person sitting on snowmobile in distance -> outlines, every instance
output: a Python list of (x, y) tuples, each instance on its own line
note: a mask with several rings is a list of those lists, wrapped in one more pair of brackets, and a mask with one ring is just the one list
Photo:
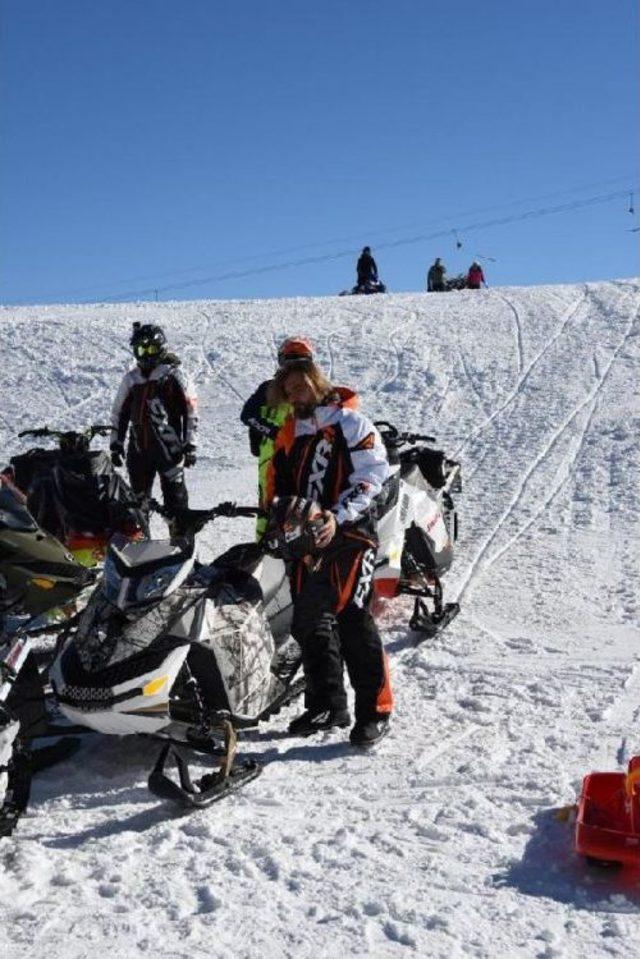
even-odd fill
[(444, 277), (446, 272), (446, 268), (442, 263), (440, 258), (438, 257), (430, 267), (427, 276), (427, 292), (441, 292), (445, 291), (445, 284)]
[[(343, 678), (343, 659), (355, 692), (355, 723), (349, 736), (353, 745), (371, 746), (387, 732), (393, 702), (386, 656), (370, 609), (372, 578), (378, 541), (376, 527), (376, 499), (389, 472), (387, 455), (379, 433), (370, 420), (354, 408), (358, 399), (352, 391), (334, 387), (312, 362), (304, 368), (280, 369), (268, 391), (269, 404), (291, 403), (293, 411), (276, 438), (274, 455), (269, 469), (275, 497), (299, 497), (316, 502), (321, 511), (321, 520), (314, 532), (313, 554), (292, 562), (289, 572), (294, 607), (291, 633), (301, 647), (306, 687), (305, 712), (290, 723), (289, 732), (307, 736), (321, 730), (351, 724)], [(277, 513), (280, 500), (275, 501), (271, 511)]]
[(126, 461), (131, 486), (134, 492), (146, 496), (151, 494), (155, 475), (159, 474), (164, 504), (170, 510), (188, 507), (188, 496), (183, 470), (196, 464), (197, 400), (193, 385), (182, 369), (179, 358), (168, 351), (164, 331), (157, 325), (134, 323), (130, 342), (137, 364), (125, 374), (114, 400), (111, 417), (112, 433), (110, 446), (112, 461), (117, 468), (123, 465), (125, 439), (130, 432)]
[(474, 261), (469, 269), (467, 276), (467, 289), (480, 289), (482, 284), (484, 284), (486, 288), (486, 284), (482, 268), (478, 262)]
[[(263, 381), (243, 406), (240, 417), (243, 424), (249, 428), (249, 438), (251, 453), (258, 458), (258, 493), (260, 506), (265, 510), (268, 504), (266, 499), (267, 471), (274, 452), (274, 442), (280, 429), (292, 411), (291, 405), (287, 402), (280, 403), (275, 406), (270, 406), (267, 401), (267, 391), (273, 380)], [(313, 361), (313, 349), (309, 341), (300, 337), (292, 337), (284, 340), (278, 351), (278, 369), (302, 368)], [(266, 515), (258, 518), (256, 525), (256, 536), (258, 541), (262, 539), (267, 525)]]
[(368, 287), (378, 283), (378, 271), (375, 259), (372, 257), (370, 246), (365, 246), (357, 262), (357, 289), (362, 292)]

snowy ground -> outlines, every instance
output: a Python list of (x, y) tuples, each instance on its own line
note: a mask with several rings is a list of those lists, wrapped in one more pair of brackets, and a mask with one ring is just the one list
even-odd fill
[[(241, 401), (273, 369), (276, 345), (285, 334), (309, 334), (331, 379), (360, 389), (364, 411), (407, 428), (433, 431), (449, 454), (462, 459), (461, 539), (446, 598), (461, 597), (462, 614), (441, 637), (416, 647), (406, 625), (411, 605), (394, 603), (382, 621), (398, 706), (392, 733), (371, 756), (352, 751), (342, 730), (311, 742), (284, 736), (293, 707), (243, 745), (265, 762), (264, 775), (239, 795), (201, 814), (177, 815), (146, 792), (151, 750), (145, 741), (89, 738), (78, 755), (35, 780), (31, 807), (14, 837), (0, 841), (0, 949), (3, 957), (230, 957), (546, 957), (627, 956), (637, 949), (640, 909), (638, 879), (593, 874), (573, 855), (571, 826), (558, 822), (553, 809), (574, 801), (583, 774), (593, 769), (620, 769), (640, 746), (639, 542), (640, 378), (638, 372), (640, 281), (420, 295), (262, 301), (21, 308), (0, 309), (3, 366), (0, 430), (5, 457), (21, 449), (17, 431), (44, 423), (69, 428), (104, 420), (127, 358), (130, 320), (161, 322), (197, 382), (201, 400), (201, 457), (191, 477), (193, 505), (254, 498), (254, 467), (238, 417)], [(250, 523), (223, 521), (202, 535), (205, 557), (250, 534)]]

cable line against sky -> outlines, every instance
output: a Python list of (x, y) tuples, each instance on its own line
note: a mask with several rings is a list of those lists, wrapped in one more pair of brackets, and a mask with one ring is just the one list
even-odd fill
[[(467, 235), (480, 230), (572, 211), (629, 197), (630, 187), (612, 192), (556, 205), (529, 210), (522, 213), (469, 223), (455, 228), (442, 229), (429, 234), (419, 234), (376, 244), (378, 250), (395, 248), (438, 239), (449, 236), (453, 233)], [(298, 267), (322, 263), (354, 256), (354, 249), (348, 249), (335, 252), (291, 260), (264, 266), (229, 271), (197, 279), (128, 291), (101, 298), (98, 302), (108, 302), (143, 298), (153, 296), (157, 299), (162, 294), (235, 279), (281, 271)], [(96, 302), (95, 300), (88, 300), (84, 302)]]
[(402, 231), (443, 223), (451, 223), (453, 230), (463, 218), (531, 203), (539, 203), (543, 201), (617, 183), (630, 183), (633, 179), (633, 173), (622, 176), (611, 177), (588, 183), (531, 197), (525, 197), (500, 204), (494, 204), (436, 219), (427, 224), (419, 221), (374, 229), (364, 228), (354, 234), (331, 238), (241, 257), (232, 257), (217, 264), (208, 263), (122, 278), (112, 283), (96, 283), (56, 291), (40, 296), (35, 300), (50, 300), (67, 296), (77, 296), (95, 291), (102, 292), (114, 287), (121, 288), (125, 285), (141, 283), (145, 281), (154, 282), (154, 286), (148, 287), (148, 291), (159, 291), (158, 282), (166, 278), (176, 278), (214, 268), (223, 269), (281, 256), (344, 243), (361, 243), (365, 235), (371, 244), (379, 245), (378, 239)]
[[(28, 301), (33, 303), (59, 301), (66, 296), (76, 296), (93, 291), (102, 291), (99, 295), (79, 301), (84, 303), (103, 302), (114, 302), (131, 299), (159, 298), (161, 294), (232, 280), (265, 274), (352, 257), (357, 252), (354, 247), (258, 266), (250, 265), (266, 259), (340, 243), (361, 243), (364, 235), (379, 250), (390, 249), (453, 236), (459, 249), (462, 243), (459, 237), (484, 229), (571, 211), (624, 198), (633, 206), (634, 185), (629, 185), (633, 178), (619, 176), (568, 189), (485, 207), (432, 221), (434, 225), (438, 223), (452, 224), (430, 233), (425, 232), (395, 239), (379, 239), (409, 228), (410, 224), (371, 230), (361, 230), (357, 234), (299, 245), (269, 252), (230, 259), (217, 264), (217, 271), (202, 277), (180, 281), (179, 277), (211, 269), (212, 263), (143, 275), (107, 284), (97, 284), (45, 294)], [(505, 209), (528, 202), (536, 202), (583, 191), (590, 187), (624, 181), (626, 186), (619, 190), (551, 206), (538, 207), (523, 212), (460, 225), (461, 219), (487, 212)], [(154, 284), (108, 293), (107, 289), (152, 279)], [(173, 278), (173, 282), (157, 283), (165, 277)]]

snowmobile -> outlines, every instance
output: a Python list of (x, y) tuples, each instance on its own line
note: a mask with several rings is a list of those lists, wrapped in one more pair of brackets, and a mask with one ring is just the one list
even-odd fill
[(461, 491), (461, 469), (459, 463), (425, 444), (435, 442), (434, 436), (399, 431), (387, 421), (377, 421), (376, 425), (386, 446), (391, 472), (378, 502), (378, 535), (380, 540), (373, 579), (374, 605), (382, 600), (405, 594), (414, 596), (414, 609), (409, 624), (417, 633), (431, 637), (443, 629), (459, 612), (459, 603), (443, 603), (442, 576), (450, 569), (454, 556), (454, 545), (458, 537), (458, 519), (452, 495)]
[(57, 449), (33, 448), (10, 459), (10, 466), (13, 482), (27, 495), (27, 506), (39, 525), (65, 544), (77, 560), (85, 566), (92, 566), (103, 561), (108, 541), (115, 532), (123, 533), (131, 538), (138, 538), (146, 528), (146, 519), (141, 510), (133, 505), (134, 497), (127, 484), (114, 468), (108, 452), (90, 449), (91, 440), (97, 435), (104, 436), (111, 432), (111, 426), (91, 425), (81, 432), (56, 430), (44, 427), (22, 431), (18, 437), (53, 438), (57, 443)]
[(444, 285), (445, 291), (453, 291), (467, 289), (467, 276), (464, 274), (459, 274), (446, 279), (445, 278)]
[(25, 497), (4, 474), (0, 474), (0, 614), (10, 615), (16, 623), (34, 618), (33, 626), (44, 626), (50, 622), (64, 620), (74, 615), (82, 603), (82, 598), (95, 582), (92, 572), (77, 562), (67, 549), (54, 537), (39, 526), (27, 508)]
[[(235, 765), (236, 730), (256, 726), (302, 693), (305, 681), (295, 678), (302, 652), (290, 635), (291, 600), (285, 564), (255, 543), (236, 545), (206, 566), (196, 562), (195, 533), (218, 516), (256, 516), (257, 508), (223, 504), (210, 510), (180, 510), (178, 539), (131, 541), (115, 536), (108, 548), (102, 580), (92, 595), (76, 629), (59, 648), (49, 672), (52, 704), (70, 722), (73, 733), (79, 726), (108, 734), (148, 734), (166, 741), (148, 781), (153, 794), (193, 807), (208, 805), (259, 775), (261, 768), (255, 761)], [(192, 783), (185, 753), (189, 749), (221, 755), (221, 769)], [(0, 735), (0, 747), (22, 753), (29, 747), (9, 708)], [(10, 648), (4, 664), (12, 657), (26, 659), (24, 637), (18, 637)], [(173, 758), (181, 781), (176, 783), (165, 774), (165, 765)], [(23, 673), (14, 676), (14, 702), (22, 702), (19, 691)], [(25, 671), (29, 688), (33, 681), (33, 667)], [(166, 515), (165, 509), (152, 501), (151, 506)]]
[(340, 293), (339, 296), (350, 295), (367, 295), (379, 293), (387, 293), (387, 288), (379, 279), (372, 279), (364, 283), (357, 284), (349, 290), (345, 290)]
[[(35, 737), (73, 735), (81, 728), (117, 735), (148, 734), (166, 741), (148, 781), (155, 795), (192, 807), (207, 806), (258, 776), (262, 768), (255, 762), (234, 763), (237, 729), (256, 726), (303, 692), (304, 680), (294, 678), (301, 660), (300, 648), (290, 636), (291, 600), (285, 564), (255, 543), (237, 545), (206, 566), (196, 562), (195, 533), (218, 516), (256, 516), (258, 509), (224, 504), (211, 510), (181, 510), (178, 518), (180, 539), (161, 541), (128, 542), (124, 536), (115, 537), (108, 547), (103, 576), (79, 622), (78, 629), (61, 644), (49, 672), (50, 704), (71, 723), (65, 727), (47, 723), (47, 703), (27, 629), (10, 636), (0, 657), (0, 798), (5, 794), (0, 813), (0, 835), (10, 834), (28, 801), (31, 740)], [(221, 755), (220, 770), (192, 782), (185, 749)], [(172, 757), (176, 764), (181, 782), (175, 783), (164, 771)], [(151, 506), (166, 515), (164, 509), (151, 501)]]

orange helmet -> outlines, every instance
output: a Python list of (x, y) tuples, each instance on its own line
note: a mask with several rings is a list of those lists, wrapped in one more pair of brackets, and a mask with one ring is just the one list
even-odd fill
[(284, 340), (278, 351), (278, 363), (280, 367), (286, 367), (290, 365), (310, 363), (313, 362), (313, 348), (308, 340), (298, 337), (294, 337)]

